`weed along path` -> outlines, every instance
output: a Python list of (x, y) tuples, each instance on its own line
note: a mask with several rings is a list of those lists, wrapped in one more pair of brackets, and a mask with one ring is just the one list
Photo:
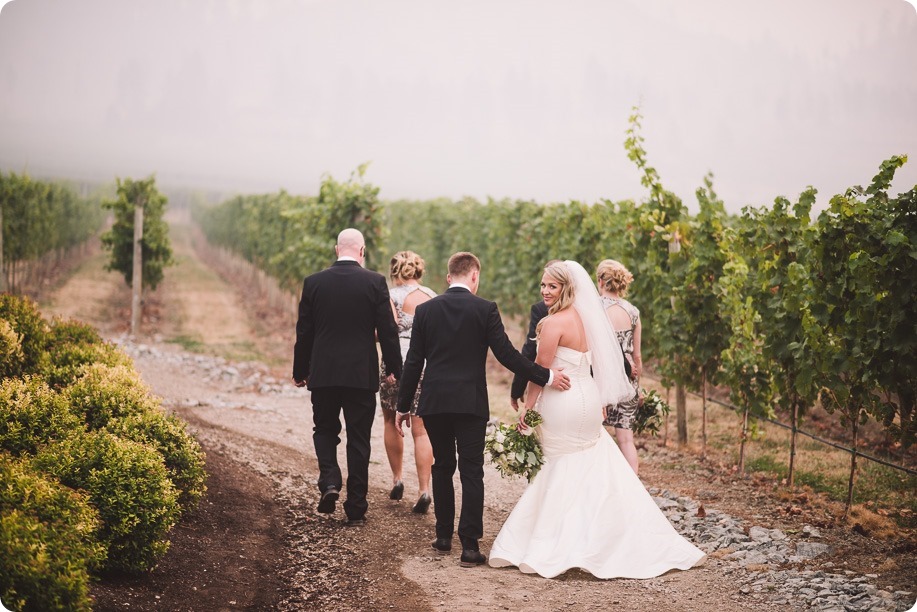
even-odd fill
[[(641, 478), (677, 528), (710, 554), (705, 566), (686, 572), (675, 572), (650, 580), (599, 580), (575, 570), (551, 581), (511, 569), (459, 568), (457, 555), (433, 555), (433, 516), (410, 513), (417, 492), (410, 436), (405, 441), (405, 500), (389, 501), (390, 474), (383, 445), (381, 415), (373, 428), (368, 523), (364, 528), (344, 528), (340, 506), (331, 518), (315, 513), (317, 468), (311, 441), (311, 414), (308, 393), (289, 383), (293, 329), (266, 333), (263, 323), (247, 308), (246, 289), (237, 279), (225, 279), (197, 259), (188, 226), (175, 221), (172, 236), (178, 266), (167, 269), (164, 284), (150, 299), (141, 337), (131, 342), (125, 335), (130, 293), (122, 278), (104, 270), (104, 255), (85, 263), (43, 306), (45, 313), (77, 317), (95, 325), (133, 357), (137, 368), (168, 410), (184, 418), (207, 453), (208, 491), (198, 508), (173, 529), (172, 548), (149, 575), (106, 577), (93, 588), (98, 610), (445, 610), (475, 608), (483, 610), (670, 610), (675, 611), (824, 609), (907, 610), (913, 603), (903, 559), (910, 553), (837, 527), (830, 519), (830, 507), (796, 500), (802, 511), (791, 516), (778, 512), (789, 500), (716, 466), (650, 443), (641, 453)], [(502, 479), (488, 464), (486, 468), (485, 553), (524, 487), (522, 481)], [(874, 574), (882, 558), (900, 559), (898, 573)], [(492, 397), (508, 394), (497, 382)], [(342, 442), (339, 459), (345, 466)]]

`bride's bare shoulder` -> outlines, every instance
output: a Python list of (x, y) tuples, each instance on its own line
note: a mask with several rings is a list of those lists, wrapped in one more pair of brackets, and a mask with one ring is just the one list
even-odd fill
[(566, 309), (550, 314), (545, 320), (545, 325), (550, 325), (557, 328), (570, 326), (578, 323), (579, 316), (573, 308), (566, 308)]

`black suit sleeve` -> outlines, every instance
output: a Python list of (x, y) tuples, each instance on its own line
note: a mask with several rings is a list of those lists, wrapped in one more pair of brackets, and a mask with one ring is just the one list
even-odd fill
[(402, 362), (398, 331), (391, 308), (390, 295), (384, 279), (380, 277), (379, 298), (376, 309), (375, 325), (387, 374), (394, 374), (397, 380), (402, 377)]
[(303, 283), (301, 299), (299, 305), (299, 313), (296, 328), (296, 340), (294, 348), (293, 373), (293, 379), (299, 381), (307, 379), (309, 375), (311, 358), (315, 334), (310, 297), (307, 287), (308, 278)]
[(490, 348), (499, 362), (507, 368), (519, 375), (523, 376), (541, 386), (547, 384), (550, 374), (549, 370), (523, 357), (512, 345), (506, 333), (496, 304), (491, 302), (487, 323), (487, 341)]
[[(538, 302), (531, 307), (530, 318), (530, 323), (527, 335), (521, 351), (521, 355), (530, 361), (534, 361), (537, 355), (537, 345), (535, 338), (537, 324), (546, 316), (546, 309), (543, 302)], [(511, 386), (511, 399), (521, 399), (524, 393), (528, 380), (519, 374), (515, 374)]]
[(397, 407), (398, 412), (406, 413), (410, 412), (414, 397), (418, 386), (425, 361), (426, 350), (425, 343), (425, 310), (422, 304), (417, 307), (415, 312), (409, 349), (404, 364), (404, 369), (400, 380)]

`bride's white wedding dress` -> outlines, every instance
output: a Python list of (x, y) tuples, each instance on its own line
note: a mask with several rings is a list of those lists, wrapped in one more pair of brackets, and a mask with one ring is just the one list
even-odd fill
[(598, 388), (590, 373), (590, 354), (559, 346), (551, 368), (562, 368), (572, 381), (571, 390), (560, 392), (546, 386), (535, 407), (544, 417), (537, 433), (544, 449), (545, 463), (524, 493), (501, 529), (490, 552), (490, 565), (494, 567), (517, 566), (522, 572), (554, 577), (572, 568), (581, 568), (600, 578), (651, 578), (673, 569), (688, 569), (703, 561), (704, 553), (677, 533), (656, 505), (602, 424), (603, 418)]

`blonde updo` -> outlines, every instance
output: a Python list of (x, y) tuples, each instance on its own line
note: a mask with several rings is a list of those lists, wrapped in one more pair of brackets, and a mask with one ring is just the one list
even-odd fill
[(400, 280), (404, 281), (413, 280), (420, 280), (423, 275), (425, 267), (425, 262), (419, 255), (412, 251), (400, 251), (393, 256), (390, 263), (390, 276), (392, 280)]
[(599, 264), (596, 270), (596, 276), (599, 286), (606, 291), (611, 293), (615, 293), (621, 297), (625, 297), (629, 286), (633, 280), (633, 275), (624, 265), (617, 261), (609, 259), (605, 259)]

